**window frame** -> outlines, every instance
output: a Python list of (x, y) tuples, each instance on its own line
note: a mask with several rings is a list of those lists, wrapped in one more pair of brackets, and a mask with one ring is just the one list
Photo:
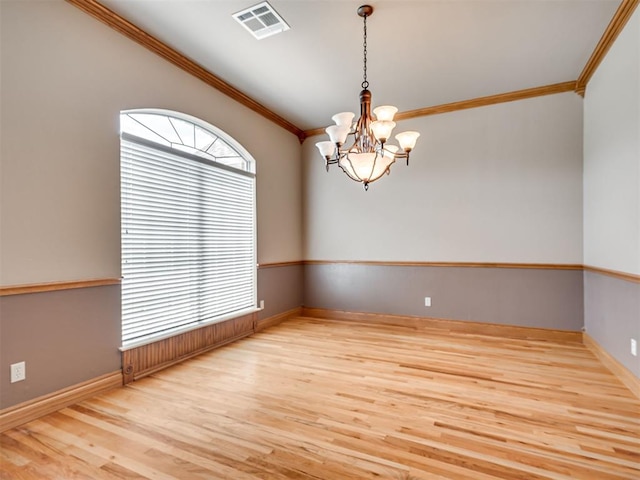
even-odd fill
[[(207, 326), (261, 311), (257, 304), (257, 207), (256, 162), (252, 155), (232, 137), (220, 129), (204, 121), (192, 116), (173, 111), (158, 109), (135, 109), (121, 111), (120, 116), (131, 113), (155, 114), (186, 121), (202, 129), (219, 138), (238, 153), (247, 164), (248, 169), (241, 169), (221, 163), (209, 158), (190, 153), (180, 149), (158, 143), (121, 130), (120, 135), (120, 161), (122, 165), (122, 152), (123, 140), (165, 153), (202, 164), (212, 168), (230, 172), (251, 178), (252, 216), (252, 266), (251, 270), (252, 298), (253, 306), (209, 319), (174, 328), (167, 332), (160, 332), (129, 341), (124, 343), (122, 332), (120, 336), (121, 344), (120, 351), (125, 351), (156, 342)], [(123, 237), (122, 218), (123, 213), (122, 190), (122, 185), (120, 196), (121, 202), (120, 210), (121, 214), (120, 237), (122, 242)], [(122, 269), (124, 259), (121, 247), (120, 257)], [(122, 327), (124, 319), (122, 315), (120, 321)], [(120, 294), (121, 301), (124, 296)]]

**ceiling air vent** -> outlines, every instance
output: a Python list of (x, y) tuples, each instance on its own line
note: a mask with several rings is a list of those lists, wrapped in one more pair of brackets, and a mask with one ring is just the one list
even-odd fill
[(260, 39), (288, 30), (290, 27), (268, 2), (265, 1), (236, 13), (232, 15), (236, 20), (252, 34), (255, 38)]

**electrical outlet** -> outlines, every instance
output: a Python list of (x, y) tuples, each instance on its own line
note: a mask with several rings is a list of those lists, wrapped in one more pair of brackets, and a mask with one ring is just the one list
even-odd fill
[(425, 307), (430, 307), (431, 305), (431, 297), (425, 297)]
[(265, 308), (265, 304), (264, 300), (260, 300), (259, 307), (259, 308), (263, 310)]
[(22, 381), (26, 379), (26, 365), (24, 361), (17, 363), (11, 365), (11, 383)]
[(631, 338), (631, 353), (633, 356), (637, 356), (637, 343), (636, 339)]

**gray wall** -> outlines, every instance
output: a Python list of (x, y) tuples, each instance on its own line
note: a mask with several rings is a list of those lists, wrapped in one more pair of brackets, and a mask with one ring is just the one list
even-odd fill
[[(381, 266), (380, 265), (344, 264), (308, 265), (305, 271), (305, 306), (310, 307), (359, 312), (383, 313), (438, 318), (566, 330), (579, 331), (583, 323), (582, 270), (568, 270), (411, 266)], [(423, 301), (426, 296), (431, 297), (432, 306), (426, 308)]]
[[(0, 409), (8, 407), (120, 369), (121, 361), (118, 349), (121, 340), (120, 315), (120, 285), (105, 286), (0, 297), (1, 324), (0, 333), (0, 362), (3, 372), (0, 376)], [(26, 362), (26, 380), (11, 385), (8, 365), (22, 361)]]
[(630, 339), (633, 338), (640, 342), (640, 283), (632, 282), (593, 272), (585, 271), (584, 276), (585, 322), (586, 332), (623, 365), (640, 379), (640, 357), (631, 355), (630, 344)]
[(305, 260), (332, 261), (546, 263), (582, 264), (582, 98), (574, 93), (563, 93), (518, 101), (400, 121), (396, 130), (417, 130), (421, 134), (408, 166), (402, 161), (393, 165), (391, 173), (372, 184), (367, 192), (334, 165), (327, 174), (323, 161), (314, 145), (321, 137), (308, 138), (303, 145)]
[(300, 307), (303, 303), (304, 275), (304, 266), (299, 263), (294, 265), (288, 265), (259, 268), (258, 273), (258, 301), (263, 300), (265, 305), (264, 310), (259, 313), (259, 318), (263, 319)]

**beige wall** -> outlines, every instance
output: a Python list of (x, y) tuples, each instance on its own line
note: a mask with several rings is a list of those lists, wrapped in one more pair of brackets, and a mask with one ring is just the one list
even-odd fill
[[(149, 107), (172, 110), (198, 117), (220, 128), (244, 146), (257, 161), (257, 227), (258, 261), (262, 263), (301, 260), (301, 188), (300, 145), (296, 137), (151, 53), (62, 0), (48, 1), (1, 1), (1, 113), (0, 284), (6, 285), (120, 277), (119, 111)], [(113, 286), (0, 297), (0, 409), (119, 370), (121, 337), (120, 287)], [(270, 311), (300, 304), (301, 293), (267, 288), (260, 273), (257, 286)], [(10, 384), (9, 364), (26, 361), (27, 380)]]
[(257, 160), (257, 183), (258, 261), (262, 263), (301, 259), (301, 228), (300, 147), (296, 137), (173, 66), (63, 1), (6, 1), (2, 0), (1, 154), (2, 158), (0, 284), (7, 285), (120, 276), (119, 187), (119, 112), (126, 109), (152, 107), (174, 110), (198, 117), (220, 128), (240, 142)]
[(465, 262), (582, 263), (582, 99), (574, 93), (565, 93), (399, 122), (397, 130), (418, 130), (422, 133), (408, 168), (401, 162), (393, 166), (391, 175), (371, 185), (368, 193), (335, 167), (327, 174), (314, 144), (320, 137), (309, 138), (303, 146), (305, 197), (305, 258), (313, 260), (446, 261)]
[[(588, 265), (640, 275), (640, 10), (637, 9), (617, 39), (587, 86), (585, 101), (584, 128), (584, 263)], [(585, 272), (584, 282), (585, 320), (586, 332), (624, 366), (640, 379), (640, 357), (631, 355), (630, 339), (640, 342), (640, 283), (611, 277), (594, 272)]]
[(584, 262), (589, 265), (640, 275), (640, 10), (636, 10), (629, 22), (609, 51), (588, 85), (585, 98), (584, 189)]

